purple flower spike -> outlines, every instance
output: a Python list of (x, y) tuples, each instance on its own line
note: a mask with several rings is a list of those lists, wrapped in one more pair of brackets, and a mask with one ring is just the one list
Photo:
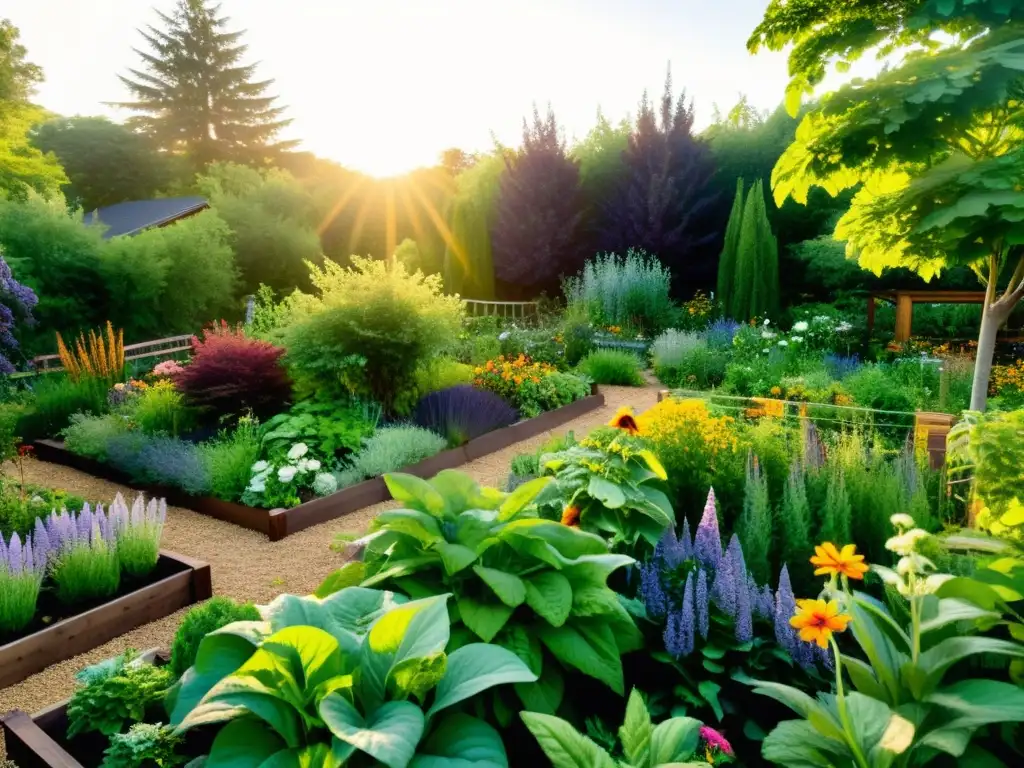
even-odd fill
[(722, 559), (722, 549), (713, 487), (709, 492), (701, 520), (696, 532), (694, 546), (694, 557), (706, 568), (712, 572), (716, 572)]
[(6, 565), (7, 557), (7, 548), (2, 532), (0, 532), (0, 565)]
[(21, 573), (23, 566), (23, 556), (21, 540), (17, 532), (11, 534), (8, 546), (7, 560), (9, 569), (12, 574), (16, 574)]
[(727, 550), (719, 565), (712, 584), (711, 598), (715, 605), (728, 617), (735, 619), (737, 607), (736, 595), (735, 572), (732, 562), (733, 554), (731, 550)]
[(698, 629), (702, 638), (706, 640), (709, 632), (709, 618), (710, 610), (708, 589), (706, 572), (702, 569), (699, 569), (696, 590), (696, 608)]
[(687, 656), (694, 651), (695, 643), (695, 608), (694, 585), (693, 572), (688, 573), (684, 589), (684, 595), (681, 612), (680, 626), (683, 655)]
[(787, 567), (784, 565), (781, 569), (778, 588), (775, 601), (774, 622), (774, 628), (776, 639), (781, 646), (788, 651), (793, 658), (798, 661), (796, 650), (798, 647), (793, 629), (789, 620), (795, 615), (796, 603)]
[(681, 559), (685, 561), (693, 558), (694, 554), (693, 541), (688, 520), (684, 518), (682, 533), (679, 542), (681, 549)]
[(668, 600), (660, 580), (660, 570), (653, 561), (640, 566), (641, 583), (640, 594), (648, 613), (652, 618), (659, 619), (664, 618), (668, 610)]

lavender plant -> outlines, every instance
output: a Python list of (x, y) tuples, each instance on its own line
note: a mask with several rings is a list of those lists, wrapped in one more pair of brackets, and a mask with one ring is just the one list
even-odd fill
[(130, 511), (122, 496), (118, 494), (111, 505), (108, 514), (110, 522), (114, 527), (117, 553), (122, 572), (134, 578), (144, 577), (154, 569), (159, 557), (160, 541), (166, 517), (166, 500), (151, 499), (147, 504), (141, 495), (137, 496)]
[(16, 532), (11, 535), (8, 543), (0, 533), (0, 636), (19, 631), (29, 624), (35, 614), (39, 594), (46, 568), (48, 540), (44, 537), (34, 543), (32, 535), (25, 536), (24, 542)]
[(786, 568), (781, 571), (778, 591), (758, 582), (748, 570), (739, 538), (735, 534), (723, 550), (713, 488), (708, 495), (702, 518), (692, 539), (687, 521), (678, 535), (671, 527), (657, 545), (652, 556), (640, 568), (639, 598), (650, 621), (649, 631), (660, 632), (663, 651), (652, 654), (655, 660), (669, 665), (677, 674), (672, 695), (691, 716), (721, 722), (749, 717), (757, 710), (744, 706), (748, 690), (737, 681), (748, 676), (793, 682), (795, 666), (805, 671), (808, 688), (825, 658), (817, 655), (810, 644), (799, 642), (795, 630), (788, 624), (796, 604)]
[(498, 395), (471, 385), (459, 385), (430, 393), (419, 401), (412, 415), (412, 421), (419, 426), (441, 435), (451, 447), (462, 445), (472, 439), (497, 429), (508, 426), (518, 421), (519, 415), (516, 409)]
[(112, 596), (119, 589), (121, 572), (116, 543), (116, 526), (99, 505), (94, 513), (88, 503), (77, 516), (63, 511), (59, 514), (52, 513), (46, 523), (45, 530), (54, 549), (50, 573), (57, 599), (66, 606)]

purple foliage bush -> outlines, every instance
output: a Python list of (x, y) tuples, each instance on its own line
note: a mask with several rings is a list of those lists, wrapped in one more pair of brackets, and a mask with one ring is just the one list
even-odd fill
[(494, 393), (468, 385), (459, 385), (431, 393), (420, 400), (411, 418), (416, 425), (430, 430), (444, 437), (452, 447), (464, 444), (470, 440), (497, 429), (511, 425), (519, 419), (518, 411), (502, 398)]

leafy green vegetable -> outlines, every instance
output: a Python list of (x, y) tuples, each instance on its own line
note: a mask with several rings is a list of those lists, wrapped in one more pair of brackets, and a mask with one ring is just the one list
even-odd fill
[(150, 768), (155, 765), (161, 768), (171, 768), (185, 763), (188, 759), (176, 753), (183, 740), (169, 726), (158, 724), (135, 723), (126, 734), (111, 734), (110, 745), (105, 751), (101, 768)]
[(68, 703), (68, 739), (94, 730), (107, 735), (120, 733), (128, 722), (139, 722), (144, 720), (147, 710), (159, 703), (172, 682), (170, 671), (143, 662), (132, 649), (122, 655), (81, 671), (76, 677), (80, 685)]

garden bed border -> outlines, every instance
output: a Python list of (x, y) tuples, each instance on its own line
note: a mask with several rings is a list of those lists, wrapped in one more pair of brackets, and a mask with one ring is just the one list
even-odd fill
[(210, 566), (206, 563), (175, 553), (162, 550), (159, 557), (172, 561), (182, 567), (180, 571), (81, 613), (67, 618), (19, 639), (0, 646), (0, 689), (16, 684), (56, 663), (87, 652), (136, 628), (173, 614), (180, 609), (213, 597)]
[[(63, 465), (167, 500), (169, 505), (181, 507), (265, 534), (274, 542), (302, 530), (341, 517), (391, 498), (383, 479), (375, 477), (323, 497), (317, 498), (290, 509), (263, 509), (203, 496), (195, 496), (173, 487), (142, 485), (133, 482), (127, 474), (100, 461), (74, 454), (67, 450), (63, 442), (54, 440), (36, 440), (34, 444), (36, 456), (41, 460)], [(603, 406), (606, 400), (594, 384), (591, 395), (569, 404), (472, 439), (462, 446), (445, 450), (416, 464), (397, 470), (428, 479), (444, 469), (452, 469), (553, 429)]]

